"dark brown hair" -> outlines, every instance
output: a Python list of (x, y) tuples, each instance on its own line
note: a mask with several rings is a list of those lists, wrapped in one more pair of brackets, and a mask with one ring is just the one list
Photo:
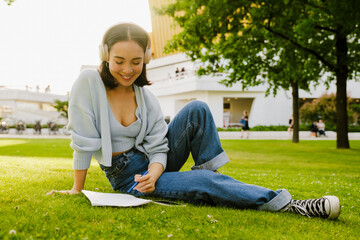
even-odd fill
[[(138, 43), (140, 47), (144, 50), (144, 54), (145, 53), (147, 46), (149, 42), (148, 35), (145, 30), (138, 26), (134, 24), (128, 23), (121, 23), (114, 26), (107, 30), (104, 35), (102, 44), (104, 45), (106, 44), (109, 52), (114, 44), (120, 41), (127, 41), (132, 40)], [(108, 65), (106, 61), (102, 61), (102, 62), (99, 68), (101, 78), (104, 83), (104, 85), (110, 89), (116, 88), (118, 86), (118, 82), (114, 78), (110, 72)], [(146, 71), (146, 64), (143, 64), (143, 68), (141, 73), (137, 79), (135, 80), (134, 84), (141, 87), (147, 85), (151, 85), (151, 82), (147, 80)]]

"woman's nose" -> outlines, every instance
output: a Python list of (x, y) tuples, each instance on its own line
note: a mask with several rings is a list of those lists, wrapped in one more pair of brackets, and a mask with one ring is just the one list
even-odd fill
[(123, 68), (123, 72), (126, 74), (131, 74), (133, 71), (132, 67), (129, 65), (128, 65)]

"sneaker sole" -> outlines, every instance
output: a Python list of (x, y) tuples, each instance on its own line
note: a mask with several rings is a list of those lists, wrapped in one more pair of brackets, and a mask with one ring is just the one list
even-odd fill
[(327, 219), (335, 220), (336, 219), (339, 217), (341, 208), (340, 207), (340, 202), (338, 197), (334, 196), (324, 196), (323, 198), (327, 199), (329, 202), (330, 207), (330, 211), (329, 215)]

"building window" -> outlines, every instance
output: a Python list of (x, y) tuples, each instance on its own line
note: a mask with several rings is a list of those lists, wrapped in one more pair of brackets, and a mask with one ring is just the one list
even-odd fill
[(223, 105), (224, 111), (225, 109), (228, 110), (230, 109), (230, 103), (224, 103)]

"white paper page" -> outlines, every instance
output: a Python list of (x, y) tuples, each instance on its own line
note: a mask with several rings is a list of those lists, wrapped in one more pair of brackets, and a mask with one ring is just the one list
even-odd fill
[(82, 189), (82, 193), (90, 200), (92, 206), (108, 206), (127, 207), (138, 206), (146, 204), (150, 202), (152, 202), (152, 200), (148, 200), (134, 197), (134, 196), (128, 194), (116, 193), (104, 193), (91, 191), (83, 190)]

